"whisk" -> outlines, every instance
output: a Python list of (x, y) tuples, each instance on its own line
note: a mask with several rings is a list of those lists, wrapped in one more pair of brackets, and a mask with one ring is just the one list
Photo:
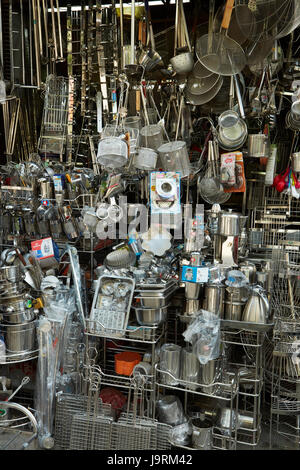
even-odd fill
[(203, 177), (199, 182), (198, 186), (198, 190), (203, 200), (210, 204), (218, 203), (220, 204), (225, 202), (229, 200), (231, 193), (225, 193), (222, 185), (220, 181), (219, 166), (218, 161), (219, 159), (217, 142), (213, 141), (208, 141), (208, 148), (207, 167), (205, 173)]

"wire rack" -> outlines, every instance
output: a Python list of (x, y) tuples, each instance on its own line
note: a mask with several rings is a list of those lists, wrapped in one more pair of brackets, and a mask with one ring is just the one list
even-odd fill
[(121, 412), (118, 421), (114, 421), (114, 417), (107, 415), (112, 413), (110, 405), (104, 404), (98, 399), (97, 411), (94, 406), (88, 410), (89, 404), (89, 398), (85, 396), (66, 394), (62, 394), (57, 397), (55, 431), (55, 448), (69, 450), (144, 450), (148, 449), (159, 450), (169, 449), (171, 446), (169, 439), (169, 433), (170, 427), (153, 419), (142, 417), (137, 417), (130, 413)]
[[(121, 339), (127, 341), (132, 341), (151, 344), (153, 343), (157, 343), (163, 335), (165, 331), (165, 324), (159, 327), (155, 327), (134, 325), (128, 325), (125, 331), (125, 335)], [(103, 331), (103, 332), (98, 331), (103, 327), (99, 321), (86, 319), (87, 329), (86, 334), (91, 336), (95, 336), (105, 338), (117, 338), (121, 336), (117, 334), (119, 330), (115, 330), (111, 329), (107, 332)]]
[[(232, 373), (224, 371), (220, 369), (218, 374), (214, 381), (209, 384), (205, 384), (190, 382), (175, 378), (170, 372), (161, 370), (158, 365), (155, 366), (156, 372), (156, 382), (157, 386), (172, 390), (185, 391), (185, 392), (189, 391), (193, 394), (212, 397), (227, 401), (232, 401), (238, 391), (236, 375)], [(173, 379), (174, 384), (176, 381), (179, 385), (171, 385), (164, 383), (165, 377)]]
[(68, 97), (69, 99), (68, 87), (69, 79), (62, 77), (57, 77), (53, 75), (48, 75), (46, 82), (46, 89), (40, 136), (38, 146), (40, 153), (50, 153), (60, 155), (62, 155), (64, 151), (66, 143), (68, 111)]

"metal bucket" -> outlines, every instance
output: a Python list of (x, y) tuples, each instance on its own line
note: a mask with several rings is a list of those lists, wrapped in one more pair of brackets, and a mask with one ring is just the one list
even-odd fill
[(223, 318), (224, 310), (224, 300), (225, 286), (218, 284), (207, 284), (205, 288), (205, 298), (203, 304), (204, 309), (217, 315), (221, 318)]
[(242, 316), (243, 310), (246, 302), (235, 302), (225, 301), (225, 319), (227, 320), (231, 320), (240, 321)]
[(6, 347), (8, 352), (19, 353), (30, 351), (34, 350), (35, 346), (36, 334), (35, 336), (36, 328), (36, 321), (31, 321), (33, 322), (11, 325), (5, 325), (5, 339)]
[(193, 432), (192, 437), (192, 444), (193, 448), (205, 450), (210, 450), (212, 442), (212, 430), (213, 426), (211, 421), (207, 419), (203, 421), (198, 418), (193, 418), (192, 421)]

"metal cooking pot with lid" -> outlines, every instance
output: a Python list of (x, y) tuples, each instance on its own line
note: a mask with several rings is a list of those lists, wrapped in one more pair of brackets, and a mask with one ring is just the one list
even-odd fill
[(248, 217), (243, 215), (239, 213), (234, 213), (230, 208), (227, 212), (223, 211), (219, 212), (218, 217), (218, 234), (225, 236), (238, 236), (243, 228), (244, 224)]

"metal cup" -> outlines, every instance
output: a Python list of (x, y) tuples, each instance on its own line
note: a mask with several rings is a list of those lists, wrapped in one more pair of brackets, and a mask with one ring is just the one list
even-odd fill
[(224, 298), (225, 286), (218, 284), (207, 284), (205, 288), (205, 297), (203, 305), (204, 309), (217, 315), (221, 318), (223, 318), (224, 310)]
[(200, 370), (200, 365), (199, 361), (197, 357), (193, 352), (193, 351), (188, 348), (183, 348), (181, 356), (181, 378), (183, 381), (196, 383), (192, 385), (188, 383), (185, 385), (191, 390), (195, 390), (199, 387), (198, 382), (199, 384)]
[(203, 285), (199, 283), (187, 282), (185, 284), (185, 295), (187, 300), (197, 300), (199, 297)]
[[(201, 365), (201, 383), (204, 385), (209, 385), (214, 382), (215, 382), (217, 375), (218, 370), (217, 365), (218, 363), (216, 359), (212, 359), (214, 360), (209, 361), (205, 364)], [(210, 387), (205, 386), (201, 388), (204, 393), (211, 394), (214, 392), (214, 386)]]
[(213, 426), (211, 421), (207, 419), (203, 421), (198, 418), (194, 418), (196, 419), (192, 419), (193, 432), (192, 437), (192, 444), (193, 448), (205, 450), (210, 450), (212, 442), (212, 430)]
[(167, 385), (171, 385), (173, 386), (178, 385), (180, 377), (180, 363), (181, 347), (175, 344), (167, 343), (161, 348), (160, 357), (160, 368), (164, 373), (161, 374), (161, 379), (163, 384)]

